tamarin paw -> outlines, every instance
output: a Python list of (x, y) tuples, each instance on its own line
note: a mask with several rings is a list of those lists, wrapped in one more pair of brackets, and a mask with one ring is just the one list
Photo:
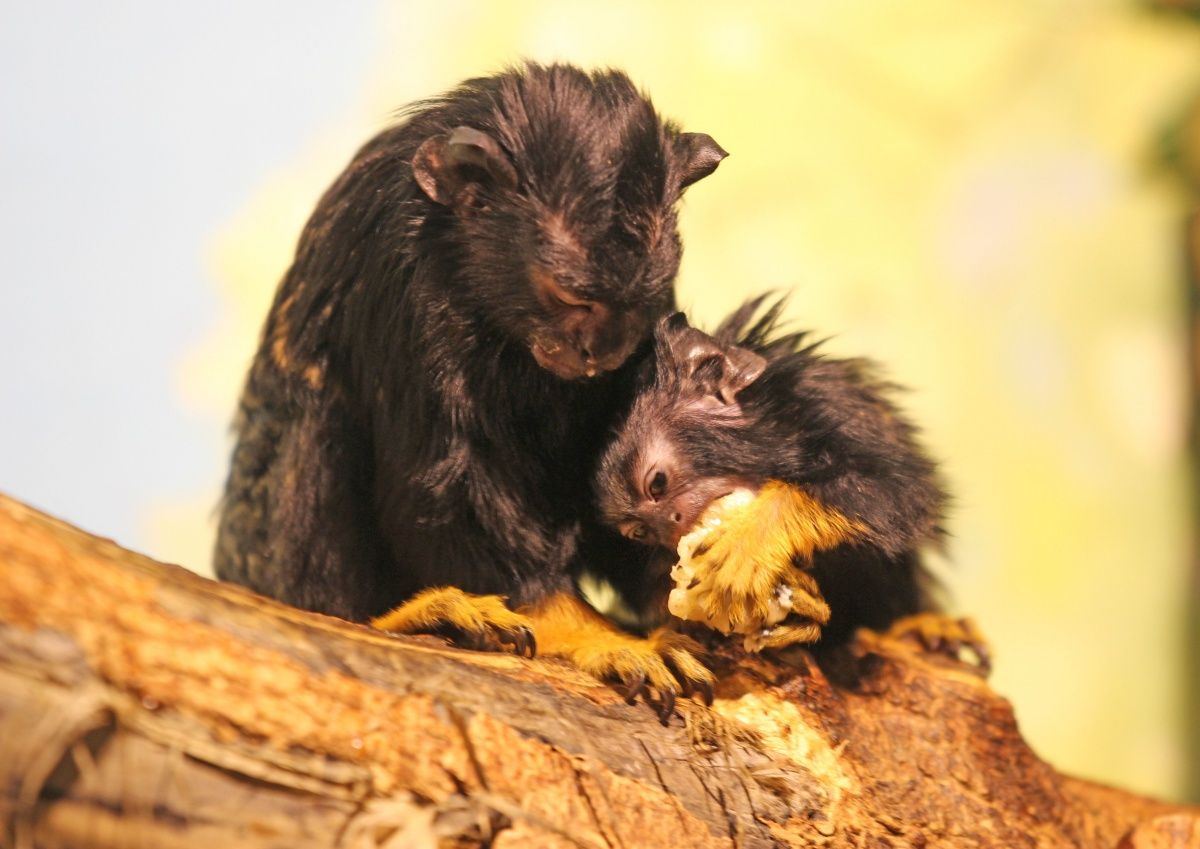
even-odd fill
[(526, 617), (509, 609), (503, 597), (495, 595), (473, 595), (454, 587), (439, 587), (424, 590), (390, 612), (371, 620), (370, 625), (377, 629), (401, 633), (432, 633), (447, 634), (462, 646), (479, 650), (493, 650), (509, 646), (518, 654), (533, 657), (537, 650), (532, 622)]
[(627, 703), (634, 704), (639, 696), (649, 705), (657, 701), (656, 709), (660, 720), (665, 726), (674, 712), (677, 697), (698, 694), (710, 705), (713, 697), (714, 676), (694, 655), (699, 648), (688, 637), (674, 633), (668, 637), (660, 632), (656, 633), (645, 639), (617, 633), (587, 646), (579, 646), (570, 655), (570, 659), (581, 669), (599, 678), (619, 682)]
[(761, 488), (750, 503), (727, 511), (696, 545), (690, 556), (690, 568), (694, 575), (688, 593), (700, 601), (707, 623), (725, 632), (750, 633), (775, 624), (791, 612), (823, 626), (829, 619), (829, 609), (814, 581), (795, 565), (809, 560), (815, 550), (832, 547), (854, 538), (860, 531), (851, 521), (818, 503), (799, 488), (772, 481)]
[(974, 655), (976, 664), (985, 674), (991, 670), (991, 654), (986, 639), (971, 618), (954, 618), (940, 613), (920, 613), (897, 620), (886, 633), (887, 637), (916, 643), (926, 651), (946, 656), (961, 661), (961, 650), (966, 648)]
[[(813, 628), (805, 627), (806, 641), (816, 640), (821, 627), (829, 621), (831, 611), (813, 577), (787, 560), (749, 562), (726, 560), (711, 564), (705, 557), (696, 566), (692, 582), (686, 592), (701, 613), (702, 621), (723, 632), (747, 635), (747, 648), (752, 651), (753, 635), (765, 634), (788, 619), (790, 625), (805, 619)], [(772, 641), (770, 647), (780, 647), (778, 641)], [(786, 633), (800, 634), (794, 628)], [(786, 631), (779, 630), (779, 639)]]
[(702, 647), (691, 638), (669, 627), (665, 627), (654, 630), (647, 639), (657, 650), (681, 685), (683, 696), (699, 695), (707, 706), (711, 706), (714, 698), (714, 675), (696, 656), (704, 653)]
[(737, 528), (731, 526), (714, 531), (692, 558), (693, 576), (685, 591), (696, 603), (706, 624), (726, 633), (742, 633), (776, 621), (786, 614), (785, 602), (790, 574), (796, 570), (788, 553), (774, 554), (759, 547)]
[(685, 635), (669, 629), (658, 629), (645, 639), (622, 631), (581, 600), (567, 594), (559, 594), (532, 608), (529, 613), (536, 629), (543, 654), (563, 657), (582, 670), (600, 679), (618, 682), (627, 701), (633, 705), (640, 695), (646, 703), (654, 705), (661, 722), (666, 725), (673, 713), (678, 696), (700, 695), (708, 705), (713, 699), (714, 676), (697, 657), (702, 651), (698, 644)]

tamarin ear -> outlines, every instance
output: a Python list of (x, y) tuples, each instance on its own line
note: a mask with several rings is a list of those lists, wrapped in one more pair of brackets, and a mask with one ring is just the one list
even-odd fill
[(719, 400), (722, 404), (731, 405), (735, 403), (737, 395), (760, 376), (766, 367), (766, 359), (749, 349), (733, 346), (720, 346), (712, 337), (687, 325), (685, 317), (678, 313), (661, 321), (658, 333), (660, 368), (665, 367), (699, 394)]
[(689, 327), (686, 315), (682, 311), (677, 311), (664, 317), (659, 320), (659, 325), (656, 329), (656, 334), (660, 340), (668, 340), (668, 345), (672, 335), (684, 332)]
[(728, 154), (712, 137), (704, 133), (681, 133), (676, 144), (682, 160), (680, 189), (684, 188), (714, 172), (720, 163)]
[(724, 378), (718, 388), (718, 395), (725, 404), (733, 404), (737, 394), (757, 380), (766, 368), (766, 359), (748, 349), (737, 347), (730, 347), (725, 351), (726, 364)]
[(514, 189), (517, 184), (517, 174), (503, 149), (492, 137), (471, 127), (459, 126), (447, 134), (430, 137), (419, 146), (412, 160), (413, 177), (418, 186), (431, 200), (444, 205), (455, 205), (470, 201), (472, 194), (463, 191), (470, 185), (486, 185), (503, 189)]

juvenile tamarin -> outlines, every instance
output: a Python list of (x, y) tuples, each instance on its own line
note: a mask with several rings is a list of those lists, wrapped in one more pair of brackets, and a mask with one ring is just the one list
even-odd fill
[[(595, 480), (598, 507), (605, 521), (629, 538), (673, 552), (713, 502), (743, 488), (756, 493), (749, 505), (731, 512), (703, 538), (692, 555), (691, 567), (705, 582), (705, 621), (767, 620), (768, 610), (785, 588), (795, 614), (757, 635), (763, 648), (822, 639), (823, 644), (838, 643), (860, 625), (880, 629), (929, 608), (918, 550), (941, 539), (940, 518), (946, 499), (934, 466), (914, 441), (914, 429), (888, 398), (889, 386), (874, 378), (869, 362), (825, 357), (800, 334), (781, 335), (775, 332), (781, 301), (754, 322), (763, 301), (760, 297), (737, 311), (711, 336), (689, 326), (682, 313), (662, 319), (655, 329), (653, 352), (639, 368), (635, 401), (602, 457)], [(958, 632), (946, 637), (972, 642), (974, 633)], [(629, 585), (630, 575), (618, 575), (613, 583)], [(665, 600), (659, 571), (659, 605)]]
[(590, 511), (590, 477), (617, 401), (613, 373), (648, 336), (655, 320), (670, 310), (681, 249), (675, 206), (685, 188), (713, 171), (726, 154), (712, 138), (665, 122), (623, 73), (528, 64), (495, 76), (470, 80), (442, 97), (414, 105), (403, 120), (366, 144), (316, 206), (270, 309), (235, 420), (236, 444), (221, 510), (215, 560), (217, 575), (300, 607), (363, 622), (404, 604), (375, 623), (393, 631), (445, 630), (469, 644), (562, 654), (598, 675), (671, 684), (679, 668), (707, 675), (675, 638), (647, 640), (623, 633), (580, 600), (570, 576), (580, 557), (581, 518)]

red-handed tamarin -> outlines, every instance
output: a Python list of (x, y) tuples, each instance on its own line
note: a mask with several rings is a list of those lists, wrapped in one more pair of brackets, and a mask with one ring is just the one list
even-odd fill
[(217, 575), (294, 605), (399, 631), (443, 630), (473, 645), (562, 654), (591, 672), (670, 689), (681, 678), (704, 685), (709, 676), (674, 635), (645, 639), (622, 632), (584, 603), (572, 578), (583, 558), (582, 526), (592, 510), (589, 479), (620, 397), (613, 374), (646, 339), (656, 319), (670, 311), (681, 250), (676, 208), (684, 189), (715, 170), (726, 152), (707, 134), (684, 132), (663, 118), (623, 73), (527, 64), (494, 76), (470, 80), (441, 97), (418, 104), (362, 148), (316, 206), (272, 304), (234, 424), (236, 443), (221, 509), (215, 559)]
[[(780, 334), (776, 327), (782, 303), (777, 301), (758, 320), (762, 298), (747, 303), (710, 335), (690, 326), (682, 313), (663, 318), (656, 327), (652, 351), (639, 366), (634, 400), (600, 461), (594, 483), (600, 515), (628, 538), (670, 553), (714, 505), (734, 491), (750, 490), (755, 497), (714, 522), (690, 554), (689, 575), (701, 608), (694, 617), (743, 634), (750, 622), (759, 647), (777, 647), (820, 639), (825, 645), (842, 641), (859, 625), (882, 630), (905, 617), (932, 609), (919, 551), (939, 544), (943, 534), (941, 518), (947, 499), (934, 464), (919, 446), (912, 426), (890, 399), (893, 387), (879, 379), (868, 360), (826, 357), (801, 334)], [(611, 575), (617, 586), (636, 584), (636, 575)], [(660, 609), (664, 599), (661, 569), (647, 579), (658, 583)], [(777, 608), (782, 593), (793, 613), (784, 619)], [(946, 637), (973, 643), (973, 632)]]

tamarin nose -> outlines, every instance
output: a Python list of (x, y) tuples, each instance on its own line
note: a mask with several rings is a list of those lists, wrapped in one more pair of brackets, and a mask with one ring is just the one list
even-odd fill
[(679, 512), (674, 512), (671, 517), (672, 522), (679, 524), (682, 520), (682, 514)]

